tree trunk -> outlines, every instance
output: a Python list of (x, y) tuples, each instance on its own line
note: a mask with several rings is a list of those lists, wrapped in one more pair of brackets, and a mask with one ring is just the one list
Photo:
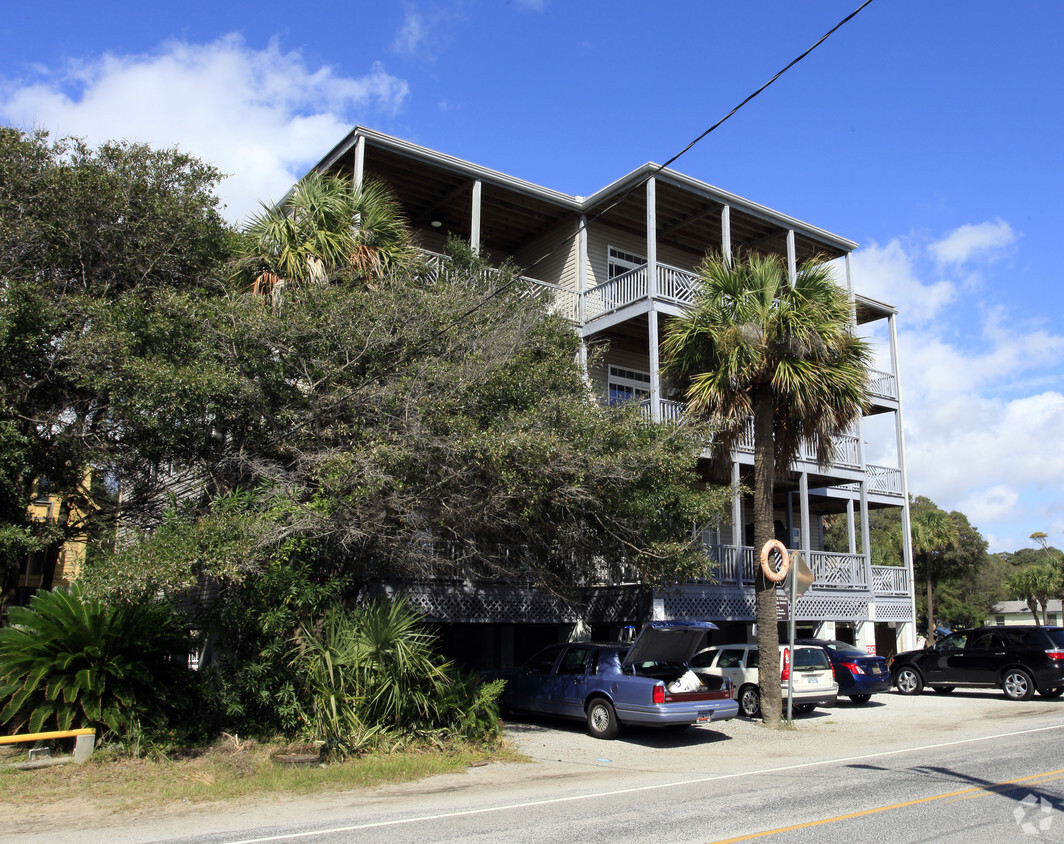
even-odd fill
[(927, 640), (930, 645), (934, 645), (937, 640), (937, 624), (935, 623), (933, 609), (933, 591), (931, 574), (930, 570), (931, 562), (928, 558), (926, 565), (927, 574), (926, 581), (927, 606), (928, 628), (928, 635)]
[(776, 589), (776, 584), (765, 577), (759, 563), (760, 550), (774, 537), (773, 508), (775, 458), (773, 430), (774, 413), (772, 392), (768, 387), (759, 387), (754, 396), (754, 484), (753, 492), (755, 583), (758, 652), (759, 658), (759, 685), (761, 693), (761, 714), (765, 725), (776, 726), (780, 723), (782, 707)]

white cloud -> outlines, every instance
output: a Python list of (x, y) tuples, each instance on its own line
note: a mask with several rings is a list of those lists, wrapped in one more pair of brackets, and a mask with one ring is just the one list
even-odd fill
[(404, 3), (404, 17), (402, 25), (396, 35), (393, 47), (397, 52), (415, 54), (428, 38), (427, 29), (423, 15), (412, 3)]
[(954, 299), (956, 291), (952, 283), (944, 280), (926, 284), (915, 276), (912, 260), (899, 240), (895, 239), (882, 248), (875, 243), (856, 252), (853, 259), (854, 277), (854, 286), (857, 291), (879, 301), (895, 306), (905, 315), (906, 322), (912, 324), (934, 319), (943, 307)]
[(401, 108), (409, 92), (408, 84), (376, 64), (359, 77), (343, 76), (329, 66), (310, 68), (298, 51), (283, 52), (275, 41), (263, 50), (249, 49), (240, 37), (233, 35), (202, 45), (171, 41), (151, 55), (120, 56), (108, 54), (98, 60), (40, 72), (42, 78), (30, 84), (6, 82), (0, 90), (0, 119), (23, 128), (45, 128), (55, 136), (78, 136), (95, 145), (112, 138), (146, 142), (158, 147), (175, 145), (212, 163), (229, 175), (217, 189), (230, 219), (240, 221), (262, 201), (277, 199), (358, 121), (356, 114), (374, 111), (392, 116)]
[[(1064, 520), (1064, 449), (1060, 443), (1064, 428), (1064, 335), (1045, 315), (1015, 310), (1004, 286), (988, 275), (987, 291), (981, 296), (962, 294), (951, 283), (938, 280), (939, 253), (987, 261), (975, 270), (987, 273), (993, 250), (975, 248), (976, 238), (956, 238), (950, 250), (912, 238), (862, 250), (854, 255), (855, 289), (899, 307), (899, 349), (906, 429), (906, 452), (910, 492), (933, 499), (944, 509), (963, 511), (991, 543), (991, 550), (1014, 550), (1026, 544), (1029, 533)], [(865, 424), (868, 460), (892, 466), (891, 430)], [(978, 242), (1008, 245), (1007, 226)], [(882, 326), (864, 332), (882, 344), (886, 339)], [(985, 231), (977, 227), (960, 227), (957, 232)]]
[(930, 250), (940, 264), (954, 263), (958, 264), (966, 262), (974, 257), (991, 255), (1015, 243), (1018, 238), (1017, 234), (1007, 222), (999, 219), (993, 222), (961, 225), (943, 239), (929, 245)]

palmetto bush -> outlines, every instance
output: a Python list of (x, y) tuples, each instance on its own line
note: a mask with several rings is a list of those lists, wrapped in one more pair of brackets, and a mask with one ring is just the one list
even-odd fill
[(189, 700), (193, 676), (186, 662), (191, 642), (169, 605), (153, 600), (136, 603), (108, 604), (99, 599), (87, 597), (76, 584), (71, 588), (37, 593), (27, 607), (12, 607), (7, 626), (0, 631), (0, 723), (8, 732), (95, 727), (99, 732), (128, 736), (145, 727), (162, 727)]
[(309, 729), (314, 737), (325, 742), (327, 752), (340, 756), (359, 751), (383, 737), (394, 739), (437, 737), (457, 737), (481, 741), (498, 733), (497, 699), (502, 684), (481, 686), (459, 673), (451, 663), (441, 658), (436, 649), (436, 637), (424, 627), (418, 615), (402, 600), (384, 601), (351, 611), (332, 610), (315, 630), (304, 625), (298, 638), (299, 647), (293, 660), (303, 675), (310, 704)]

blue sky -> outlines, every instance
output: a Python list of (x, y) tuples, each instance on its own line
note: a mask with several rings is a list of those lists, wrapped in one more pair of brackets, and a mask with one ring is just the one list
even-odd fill
[[(568, 193), (586, 196), (643, 163), (669, 159), (858, 6), (861, 0), (750, 0), (746, 3), (525, 0), (382, 0), (344, 3), (60, 2), (42, 0), (0, 20), (0, 122), (99, 142), (115, 137), (183, 147), (232, 174), (219, 189), (231, 218), (239, 221), (262, 200), (278, 197), (357, 123)], [(1064, 231), (1064, 170), (1061, 166), (1064, 4), (1029, 0), (875, 0), (855, 19), (674, 165), (676, 169), (861, 243), (854, 261), (857, 289), (898, 307), (910, 489), (969, 516), (996, 550), (1016, 550), (1037, 530), (1064, 547), (1064, 286), (1052, 250)], [(894, 454), (882, 432), (868, 428), (868, 459), (889, 463)]]

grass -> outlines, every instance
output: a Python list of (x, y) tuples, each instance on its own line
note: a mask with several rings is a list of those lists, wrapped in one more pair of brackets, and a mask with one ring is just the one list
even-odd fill
[(139, 811), (168, 805), (284, 795), (290, 796), (368, 788), (385, 784), (409, 782), (491, 761), (523, 761), (521, 756), (504, 745), (453, 744), (444, 748), (426, 747), (375, 753), (338, 763), (305, 767), (279, 764), (273, 757), (292, 748), (230, 738), (202, 751), (181, 758), (143, 759), (109, 756), (105, 750), (96, 752), (90, 762), (25, 771), (0, 767), (0, 807), (40, 810), (90, 796), (94, 807), (107, 812)]

